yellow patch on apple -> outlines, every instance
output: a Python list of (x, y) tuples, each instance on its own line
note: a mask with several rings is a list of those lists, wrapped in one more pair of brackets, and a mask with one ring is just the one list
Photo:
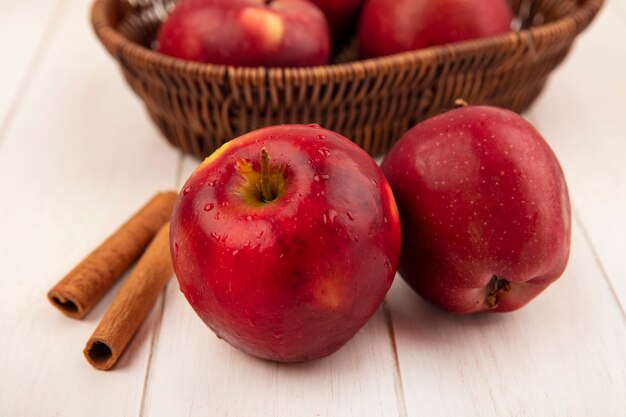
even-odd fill
[(228, 141), (221, 146), (210, 155), (204, 159), (196, 169), (195, 168), (194, 174), (199, 171), (213, 162), (231, 146), (232, 141)]
[(285, 30), (282, 18), (277, 15), (272, 11), (257, 7), (249, 7), (240, 12), (239, 19), (242, 25), (249, 33), (253, 33), (260, 42), (264, 49), (273, 49), (277, 47), (282, 39)]
[(390, 183), (386, 183), (384, 187), (384, 192), (387, 194), (388, 198), (390, 211), (391, 211), (393, 215), (394, 221), (398, 221), (396, 220), (399, 219), (399, 213), (395, 200), (393, 193), (389, 184)]
[(313, 290), (313, 295), (316, 301), (322, 306), (333, 309), (337, 308), (342, 304), (343, 300), (341, 285), (339, 276), (334, 275), (329, 277), (320, 279), (317, 283)]

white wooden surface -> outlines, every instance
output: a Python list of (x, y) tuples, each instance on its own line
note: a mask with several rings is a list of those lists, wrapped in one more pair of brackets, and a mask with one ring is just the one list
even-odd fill
[(87, 22), (89, 0), (60, 0), (45, 2), (0, 0), (0, 223), (0, 378), (0, 416), (460, 416), (626, 416), (626, 165), (622, 161), (626, 151), (626, 1), (610, 0), (592, 28), (581, 37), (569, 58), (552, 78), (545, 92), (527, 114), (556, 150), (568, 178), (575, 215), (572, 257), (565, 275), (529, 306), (513, 314), (459, 317), (443, 313), (424, 303), (398, 277), (383, 307), (349, 344), (328, 358), (308, 364), (280, 365), (250, 358), (215, 338), (192, 312), (173, 280), (115, 370), (107, 373), (91, 369), (80, 352), (115, 291), (83, 321), (70, 320), (54, 311), (44, 298), (49, 287), (156, 190), (178, 186), (197, 163), (167, 145), (149, 121), (140, 103), (125, 85), (115, 65), (95, 39)]
[(35, 0), (25, 0), (17, 1), (3, 0), (0, 4), (0, 51), (3, 61), (1, 72), (0, 89), (0, 135), (4, 133), (6, 123), (18, 106), (16, 106), (28, 88), (33, 74), (46, 50), (58, 24), (58, 19), (66, 4), (66, 0), (52, 0), (43, 2)]

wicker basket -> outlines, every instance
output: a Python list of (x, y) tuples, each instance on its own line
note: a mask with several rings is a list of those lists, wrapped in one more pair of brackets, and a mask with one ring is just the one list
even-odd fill
[(522, 30), (496, 37), (431, 48), (375, 59), (349, 62), (356, 54), (356, 44), (347, 47), (334, 58), (338, 63), (327, 66), (289, 69), (243, 68), (194, 63), (168, 57), (151, 50), (150, 46), (167, 6), (174, 0), (96, 0), (92, 12), (92, 23), (98, 37), (121, 66), (125, 77), (132, 88), (144, 101), (151, 117), (169, 141), (184, 151), (201, 157), (210, 154), (225, 141), (262, 126), (284, 123), (318, 123), (350, 138), (374, 156), (383, 154), (411, 126), (424, 119), (452, 107), (455, 99), (461, 97), (470, 103), (499, 105), (520, 112), (527, 108), (541, 91), (549, 74), (566, 56), (576, 36), (588, 26), (602, 5), (603, 0), (511, 0), (512, 7)]

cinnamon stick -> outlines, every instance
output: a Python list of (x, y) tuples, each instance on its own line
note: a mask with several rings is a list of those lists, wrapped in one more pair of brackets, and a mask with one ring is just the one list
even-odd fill
[(146, 316), (150, 311), (158, 296), (173, 273), (173, 269), (169, 249), (169, 222), (161, 228), (153, 241), (142, 256), (115, 298), (96, 329), (87, 343), (83, 352), (89, 363), (96, 368), (102, 370), (108, 370), (115, 364)]
[(80, 319), (86, 315), (141, 254), (159, 230), (169, 219), (177, 194), (172, 191), (158, 193), (112, 235), (91, 253), (48, 292), (48, 297), (52, 304), (62, 311), (67, 316)]

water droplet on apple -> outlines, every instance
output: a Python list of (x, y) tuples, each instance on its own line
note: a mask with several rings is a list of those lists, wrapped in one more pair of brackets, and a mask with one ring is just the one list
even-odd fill
[(327, 224), (328, 218), (327, 220), (327, 216), (324, 212), (323, 217), (323, 223), (326, 224)]
[(219, 241), (220, 240), (220, 236), (215, 232), (211, 232), (211, 237), (212, 237), (217, 240)]
[(354, 217), (351, 212), (349, 212), (348, 210), (347, 215), (350, 220), (354, 220)]
[(314, 175), (313, 180), (314, 178), (314, 181), (318, 182), (320, 179), (319, 175), (315, 174), (317, 175)]
[(215, 187), (216, 186), (218, 182), (217, 180), (213, 180), (213, 181), (208, 182), (208, 186), (213, 187)]
[(326, 139), (326, 135), (322, 134), (318, 134), (320, 135), (317, 135), (317, 139), (322, 140)]
[(233, 257), (234, 256), (238, 254), (239, 252), (239, 250), (235, 250), (233, 251), (232, 252)]
[(307, 127), (316, 128), (320, 128), (320, 125), (316, 123), (312, 123), (307, 125), (309, 126)]
[(321, 177), (320, 178), (324, 180), (328, 180), (330, 178), (329, 175), (323, 174), (319, 176)]
[(388, 220), (386, 216), (383, 218), (384, 222), (384, 223), (388, 223)]
[(183, 195), (187, 195), (191, 190), (192, 187), (190, 186), (188, 186), (183, 189)]
[(246, 220), (250, 221), (254, 218), (250, 215), (248, 215), (247, 217), (246, 215)]
[(337, 216), (337, 212), (335, 210), (331, 209), (330, 209), (328, 213), (328, 218), (330, 222), (330, 223), (334, 223), (334, 221)]
[(215, 220), (219, 220), (220, 218), (220, 213), (218, 210), (214, 216), (214, 218)]
[(330, 156), (331, 153), (330, 152), (327, 148), (321, 148), (317, 151), (323, 156), (326, 157)]
[(389, 260), (385, 260), (384, 264), (385, 268), (390, 270), (392, 267), (392, 265), (390, 261)]
[(212, 203), (207, 203), (204, 207), (204, 211), (210, 211), (214, 208), (214, 204)]

